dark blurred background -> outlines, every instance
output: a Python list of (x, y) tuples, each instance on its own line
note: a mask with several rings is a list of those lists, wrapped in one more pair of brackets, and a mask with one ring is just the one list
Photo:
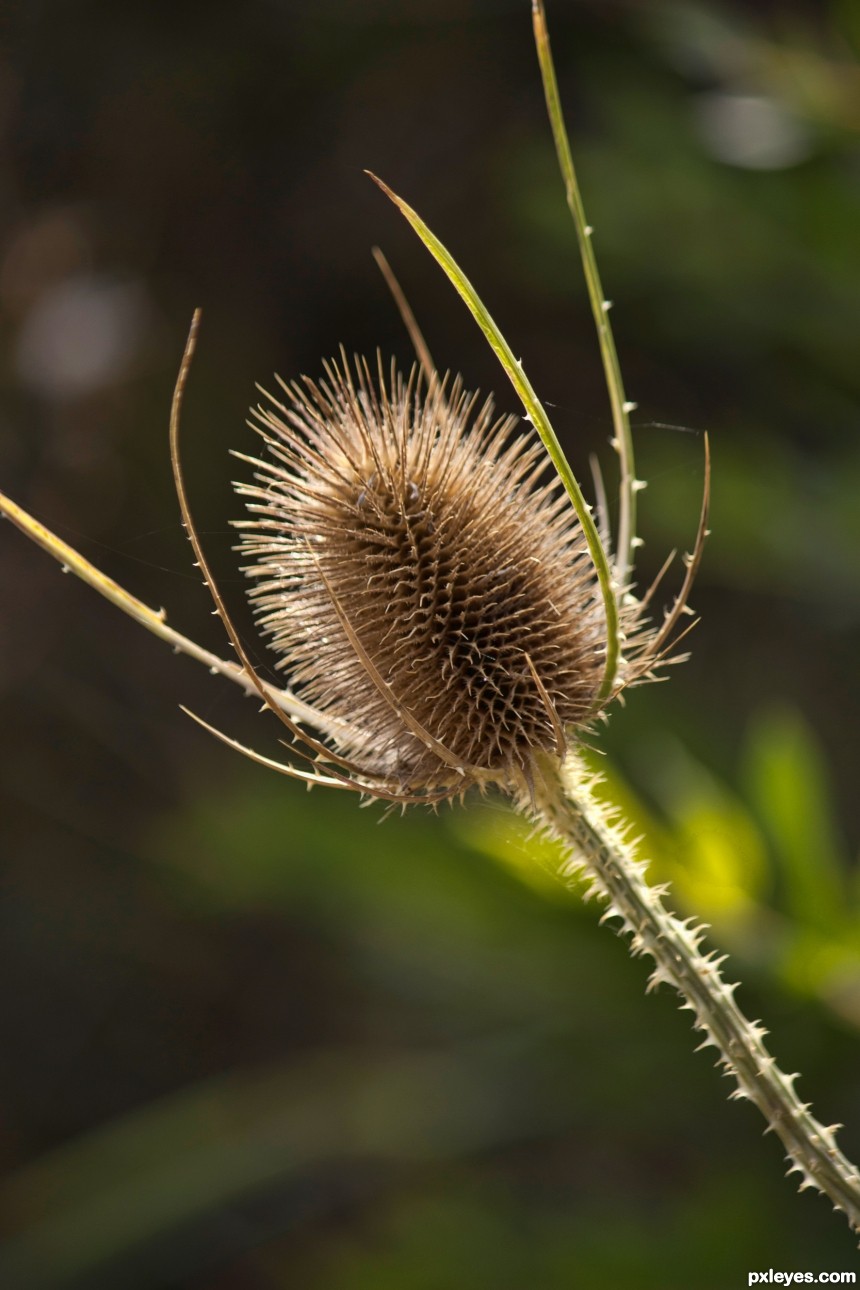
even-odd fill
[[(180, 701), (268, 753), (276, 732), (236, 691), (153, 639), (4, 524), (0, 530), (2, 1046), (2, 1290), (314, 1290), (728, 1289), (759, 1268), (851, 1269), (857, 1252), (843, 1219), (784, 1179), (780, 1150), (750, 1107), (736, 1105), (668, 993), (645, 998), (646, 970), (585, 906), (531, 861), (523, 829), (498, 802), (386, 821), (345, 795), (308, 794), (220, 747), (178, 712)], [(547, 402), (580, 475), (596, 451), (612, 481), (608, 401), (543, 107), (526, 0), (258, 0), (237, 4), (8, 0), (0, 17), (0, 486), (181, 630), (227, 654), (180, 530), (165, 444), (170, 393), (193, 306), (205, 313), (184, 419), (191, 502), (238, 622), (253, 640), (228, 522), (239, 514), (228, 449), (256, 450), (244, 420), (257, 381), (317, 372), (337, 347), (412, 360), (404, 330), (369, 253), (379, 242), (399, 274), (438, 364), (518, 410), (493, 358), (452, 289), (362, 169), (377, 171), (419, 210), (467, 269)], [(825, 1120), (845, 1120), (844, 1149), (860, 1156), (860, 944), (857, 769), (860, 758), (860, 362), (860, 8), (856, 3), (626, 4), (557, 1), (548, 12), (567, 115), (635, 416), (642, 495), (642, 584), (695, 533), (706, 428), (714, 455), (713, 532), (693, 602), (703, 619), (670, 683), (633, 692), (600, 740), (610, 795), (625, 805), (679, 908), (711, 922), (746, 1010), (771, 1026), (775, 1053)]]

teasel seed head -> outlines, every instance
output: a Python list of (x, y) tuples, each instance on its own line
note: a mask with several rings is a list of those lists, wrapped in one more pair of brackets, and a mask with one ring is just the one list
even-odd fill
[(268, 461), (257, 463), (256, 483), (236, 485), (253, 518), (239, 523), (254, 609), (293, 691), (321, 715), (341, 765), (373, 795), (375, 785), (399, 797), (455, 797), (473, 783), (528, 793), (547, 761), (560, 764), (569, 746), (596, 720), (606, 656), (606, 628), (597, 579), (579, 522), (558, 482), (543, 480), (546, 461), (542, 446), (515, 433), (516, 418), (494, 418), (492, 405), (464, 392), (459, 377), (450, 384), (414, 371), (406, 379), (392, 366), (388, 376), (342, 354), (340, 362), (326, 364), (324, 379), (283, 386), (286, 398), (255, 409), (254, 424), (267, 441)]

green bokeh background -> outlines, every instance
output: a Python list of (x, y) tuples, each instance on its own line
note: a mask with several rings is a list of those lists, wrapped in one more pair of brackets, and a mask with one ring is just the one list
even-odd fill
[[(344, 795), (307, 794), (217, 746), (178, 712), (179, 701), (266, 752), (277, 748), (274, 728), (221, 682), (171, 654), (4, 525), (0, 534), (2, 1045), (2, 1290), (450, 1290), (731, 1289), (755, 1269), (856, 1270), (855, 1242), (821, 1198), (797, 1194), (752, 1108), (735, 1104), (668, 992), (644, 997), (647, 972), (580, 899), (548, 876), (554, 861), (497, 802), (385, 821)], [(362, 171), (377, 171), (418, 209), (464, 265), (523, 361), (582, 477), (596, 451), (612, 476), (607, 399), (542, 103), (526, 0), (253, 0), (249, 4), (19, 3), (7, 6), (0, 57), (0, 486), (194, 639), (226, 653), (180, 532), (165, 443), (170, 392), (192, 307), (206, 311), (184, 419), (191, 500), (237, 619), (254, 642), (231, 544), (230, 448), (254, 451), (243, 420), (257, 380), (316, 372), (337, 346), (411, 359), (407, 340), (368, 251), (381, 243), (402, 280), (438, 362), (517, 410), (480, 335), (438, 270)], [(860, 8), (853, 2), (747, 5), (557, 3), (549, 11), (564, 101), (637, 425), (642, 494), (642, 584), (696, 529), (705, 428), (714, 448), (713, 531), (696, 593), (692, 659), (665, 684), (633, 692), (599, 739), (598, 761), (681, 909), (711, 922), (746, 1010), (772, 1028), (774, 1052), (824, 1119), (845, 1121), (844, 1149), (860, 1157), (860, 942), (857, 767), (860, 762), (860, 360)]]

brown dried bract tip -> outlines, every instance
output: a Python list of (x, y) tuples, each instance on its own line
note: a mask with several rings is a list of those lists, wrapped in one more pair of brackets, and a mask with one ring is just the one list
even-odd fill
[(546, 460), (541, 445), (512, 434), (515, 418), (494, 420), (490, 401), (478, 409), (475, 396), (414, 371), (407, 381), (392, 367), (388, 379), (359, 359), (352, 369), (343, 354), (319, 383), (307, 379), (284, 388), (286, 400), (255, 409), (256, 427), (265, 437), (271, 461), (255, 462), (257, 484), (237, 486), (254, 518), (240, 523), (255, 610), (293, 690), (319, 713), (332, 745), (335, 776), (387, 800), (434, 800), (459, 795), (472, 783), (529, 793), (545, 757), (560, 763), (570, 740), (596, 717), (605, 657), (605, 623), (597, 581), (579, 523), (557, 481), (541, 482)]

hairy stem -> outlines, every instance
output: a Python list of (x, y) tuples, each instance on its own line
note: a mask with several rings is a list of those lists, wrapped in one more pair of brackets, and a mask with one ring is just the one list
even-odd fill
[(785, 1147), (791, 1166), (789, 1172), (801, 1174), (800, 1190), (813, 1187), (825, 1194), (836, 1208), (844, 1211), (853, 1230), (860, 1231), (860, 1173), (836, 1146), (835, 1131), (841, 1126), (820, 1124), (793, 1091), (797, 1075), (785, 1075), (764, 1046), (765, 1028), (747, 1019), (733, 998), (737, 984), (728, 984), (718, 971), (725, 957), (699, 950), (705, 929), (678, 918), (662, 903), (666, 888), (650, 887), (645, 878), (646, 863), (636, 858), (633, 847), (621, 829), (608, 820), (606, 809), (593, 795), (593, 780), (571, 759), (562, 778), (542, 791), (536, 808), (539, 818), (570, 852), (563, 873), (584, 872), (591, 880), (591, 891), (607, 903), (604, 919), (619, 918), (636, 954), (649, 954), (656, 964), (650, 979), (649, 990), (666, 981), (677, 990), (705, 1038), (702, 1047), (715, 1046), (719, 1053), (718, 1064), (738, 1082), (731, 1098), (752, 1100)]

